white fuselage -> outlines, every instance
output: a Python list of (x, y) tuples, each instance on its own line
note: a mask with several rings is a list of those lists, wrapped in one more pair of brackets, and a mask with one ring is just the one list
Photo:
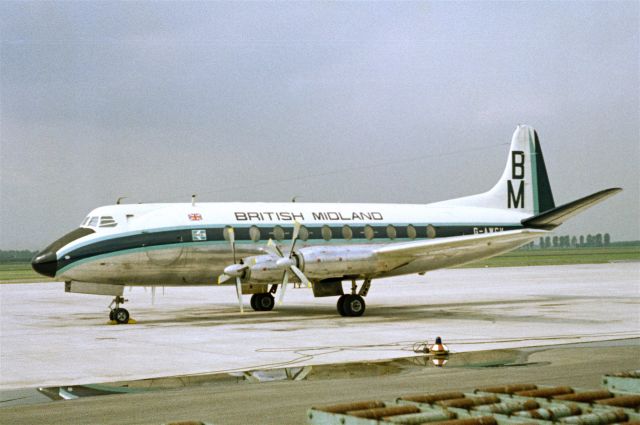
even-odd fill
[[(82, 227), (94, 231), (60, 247), (56, 252), (58, 268), (55, 276), (57, 280), (134, 285), (210, 285), (215, 283), (225, 267), (233, 263), (232, 252), (225, 228), (234, 227), (237, 254), (239, 258), (264, 254), (263, 248), (270, 238), (285, 252), (289, 249), (294, 220), (303, 225), (295, 250), (315, 246), (339, 246), (355, 254), (360, 247), (416, 240), (499, 232), (522, 228), (521, 221), (527, 214), (511, 210), (476, 207), (449, 207), (436, 204), (427, 205), (407, 204), (243, 203), (183, 203), (177, 204), (129, 204), (100, 207), (90, 213)], [(457, 259), (450, 265), (446, 258), (412, 262), (411, 267), (397, 268), (391, 273), (375, 264), (364, 268), (368, 277), (376, 277), (427, 271), (493, 255), (490, 249), (483, 253), (473, 252), (469, 258)], [(345, 277), (336, 270), (336, 276), (330, 276), (332, 271), (323, 269), (324, 275), (308, 276), (319, 280), (328, 277)]]

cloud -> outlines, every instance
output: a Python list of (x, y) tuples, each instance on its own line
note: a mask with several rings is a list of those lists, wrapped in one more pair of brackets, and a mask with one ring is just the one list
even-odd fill
[[(306, 201), (429, 202), (486, 190), (501, 173), (507, 151), (495, 145), (509, 140), (516, 123), (527, 123), (539, 128), (556, 198), (568, 201), (607, 186), (624, 186), (624, 194), (602, 206), (601, 214), (586, 213), (578, 228), (612, 232), (615, 238), (639, 238), (638, 114), (638, 3), (535, 3), (365, 2), (355, 3), (268, 2), (2, 2), (1, 8), (0, 128), (1, 248), (38, 248), (73, 227), (92, 208), (128, 194), (131, 201), (187, 201), (193, 192), (203, 200), (287, 200), (298, 194)], [(486, 150), (432, 158), (428, 156), (485, 146)], [(425, 156), (424, 162), (397, 163), (401, 160)], [(295, 182), (296, 176), (318, 175)]]

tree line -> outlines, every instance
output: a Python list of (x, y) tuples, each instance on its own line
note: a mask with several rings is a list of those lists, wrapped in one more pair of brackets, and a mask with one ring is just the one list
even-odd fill
[(611, 245), (611, 238), (609, 233), (599, 233), (594, 235), (591, 234), (575, 236), (568, 235), (558, 236), (560, 235), (541, 237), (539, 238), (538, 243), (532, 242), (525, 246), (526, 249), (550, 249), (573, 248), (602, 247), (607, 247)]
[(38, 251), (22, 250), (0, 250), (0, 262), (23, 262), (30, 261), (35, 255)]

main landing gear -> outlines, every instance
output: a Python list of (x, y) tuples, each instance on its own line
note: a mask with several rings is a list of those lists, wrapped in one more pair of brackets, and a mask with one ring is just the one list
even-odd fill
[(340, 295), (337, 304), (337, 310), (341, 316), (354, 317), (358, 317), (364, 314), (366, 307), (364, 299), (368, 292), (371, 284), (371, 279), (367, 278), (364, 281), (358, 293), (356, 293), (357, 287), (354, 279), (352, 281), (351, 294)]
[(340, 296), (337, 303), (337, 309), (341, 316), (358, 317), (363, 315), (366, 307), (365, 301), (361, 296), (352, 294)]
[[(124, 297), (120, 296), (116, 296), (109, 306), (110, 310), (109, 317), (110, 321), (114, 321), (119, 324), (124, 324), (129, 323), (130, 316), (128, 311), (125, 309), (119, 306), (127, 301)], [(115, 305), (114, 309), (111, 307)]]
[(265, 293), (261, 293), (253, 294), (251, 298), (250, 303), (251, 307), (256, 311), (270, 311), (274, 308), (275, 302), (273, 295), (269, 292)]

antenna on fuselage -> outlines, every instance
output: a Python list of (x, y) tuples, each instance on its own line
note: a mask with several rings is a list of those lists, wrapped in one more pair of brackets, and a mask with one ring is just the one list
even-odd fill
[(120, 205), (122, 200), (128, 198), (126, 197), (118, 197), (116, 203), (116, 205)]
[(294, 195), (291, 199), (291, 202), (294, 203), (295, 203), (298, 197), (299, 197), (297, 194), (295, 197)]
[(191, 196), (192, 202), (192, 206), (195, 206), (195, 202), (196, 194), (194, 194)]

